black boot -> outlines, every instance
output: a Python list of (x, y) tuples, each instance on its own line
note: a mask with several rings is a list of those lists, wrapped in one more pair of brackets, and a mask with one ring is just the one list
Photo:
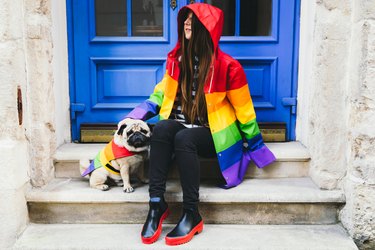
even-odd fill
[(183, 214), (175, 228), (170, 232), (167, 235), (165, 239), (167, 245), (178, 245), (183, 244), (188, 242), (192, 239), (194, 235), (200, 233), (203, 229), (203, 221), (197, 209), (184, 209)]
[(162, 223), (165, 218), (169, 215), (169, 211), (167, 203), (166, 203), (163, 198), (161, 201), (157, 202), (149, 202), (149, 210), (147, 218), (145, 223), (144, 224), (141, 234), (142, 242), (145, 244), (151, 244), (155, 242), (159, 237), (161, 233), (162, 229)]

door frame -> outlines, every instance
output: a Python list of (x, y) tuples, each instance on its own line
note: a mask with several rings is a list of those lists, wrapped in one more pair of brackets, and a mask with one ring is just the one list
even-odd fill
[[(73, 0), (66, 0), (67, 33), (68, 57), (68, 65), (69, 93), (70, 103), (72, 103), (76, 100), (75, 81), (76, 81), (75, 76), (75, 64), (74, 57), (75, 59), (74, 46), (74, 31), (73, 26), (74, 20), (73, 11)], [(291, 78), (292, 80), (291, 92), (291, 97), (297, 100), (298, 84), (298, 60), (299, 54), (300, 32), (300, 26), (301, 0), (294, 0), (295, 4), (294, 16), (293, 18), (294, 22), (293, 27), (294, 32), (293, 43), (292, 66)], [(296, 111), (297, 107), (295, 107), (290, 110), (295, 109), (295, 113), (290, 115), (290, 129), (287, 133), (287, 136), (291, 142), (292, 141), (296, 140), (296, 127), (297, 113)], [(78, 138), (78, 125), (72, 121), (72, 117), (70, 117), (71, 133), (71, 138)], [(273, 42), (275, 38), (273, 33), (269, 42)], [(278, 39), (279, 27), (277, 27), (276, 36), (276, 40)], [(166, 37), (167, 36), (163, 36), (159, 42), (163, 43)], [(225, 38), (219, 41), (224, 43), (229, 40)], [(131, 38), (127, 38), (126, 42), (132, 42)], [(277, 4), (281, 0), (276, 0)], [(92, 40), (92, 42), (99, 42), (101, 41), (96, 41)], [(170, 8), (168, 5), (166, 8)], [(172, 39), (169, 36), (168, 39)], [(147, 38), (144, 39), (147, 41)]]

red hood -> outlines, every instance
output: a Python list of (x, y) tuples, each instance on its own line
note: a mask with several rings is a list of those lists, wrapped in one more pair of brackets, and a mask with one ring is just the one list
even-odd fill
[(201, 3), (196, 3), (194, 4), (190, 4), (185, 6), (179, 10), (178, 17), (178, 35), (179, 33), (178, 41), (174, 49), (171, 51), (172, 55), (176, 56), (175, 54), (181, 46), (181, 36), (183, 27), (184, 19), (186, 11), (191, 10), (197, 17), (210, 33), (213, 43), (215, 52), (218, 47), (218, 44), (221, 36), (223, 27), (224, 19), (223, 11), (209, 4)]

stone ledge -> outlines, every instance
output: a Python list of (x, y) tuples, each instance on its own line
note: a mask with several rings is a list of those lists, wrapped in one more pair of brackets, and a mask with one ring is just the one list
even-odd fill
[[(321, 190), (312, 182), (310, 178), (283, 178), (281, 179), (245, 179), (242, 184), (232, 189), (226, 190), (217, 187), (215, 183), (211, 182), (202, 182), (200, 190), (200, 199), (201, 203), (247, 203), (251, 202), (262, 203), (345, 203), (345, 198), (342, 190)], [(87, 179), (81, 179), (62, 178), (54, 180), (48, 185), (43, 188), (30, 188), (27, 192), (27, 202), (76, 203), (120, 203), (137, 202), (148, 203), (148, 185), (135, 186), (135, 192), (128, 194), (123, 192), (121, 187), (114, 187), (110, 190), (105, 192), (90, 188)], [(170, 180), (167, 185), (166, 200), (170, 202), (182, 202), (182, 197), (181, 189), (178, 181), (174, 180)]]
[[(191, 242), (179, 246), (178, 249), (192, 249), (196, 250), (205, 249), (214, 249), (237, 250), (241, 249), (256, 250), (288, 250), (292, 249), (309, 250), (354, 250), (358, 249), (352, 240), (340, 225), (219, 225), (205, 224), (203, 232), (195, 236)], [(129, 249), (133, 250), (144, 249), (164, 249), (169, 248), (165, 245), (164, 236), (174, 227), (171, 224), (163, 225), (163, 230), (160, 239), (151, 246), (142, 244), (140, 240), (140, 232), (143, 225), (137, 224), (103, 224), (99, 225), (91, 224), (67, 224), (63, 225), (59, 224), (50, 225), (38, 224), (31, 224), (16, 243), (13, 249), (16, 250), (46, 249), (50, 250), (57, 249), (95, 249), (99, 250), (104, 249)]]
[[(68, 143), (62, 145), (58, 148), (54, 157), (55, 161), (70, 161), (84, 159), (91, 159), (95, 157), (98, 152), (102, 149), (105, 144), (88, 144), (72, 143)], [(309, 161), (310, 157), (309, 153), (305, 146), (298, 142), (287, 142), (283, 143), (265, 143), (275, 155), (278, 161)]]

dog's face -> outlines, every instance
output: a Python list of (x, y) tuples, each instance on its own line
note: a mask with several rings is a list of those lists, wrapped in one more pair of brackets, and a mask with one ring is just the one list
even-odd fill
[(143, 120), (126, 119), (126, 122), (120, 126), (120, 127), (116, 132), (114, 136), (114, 142), (119, 146), (125, 147), (127, 149), (132, 152), (139, 152), (147, 150), (149, 145), (151, 134), (151, 130), (149, 126)]

